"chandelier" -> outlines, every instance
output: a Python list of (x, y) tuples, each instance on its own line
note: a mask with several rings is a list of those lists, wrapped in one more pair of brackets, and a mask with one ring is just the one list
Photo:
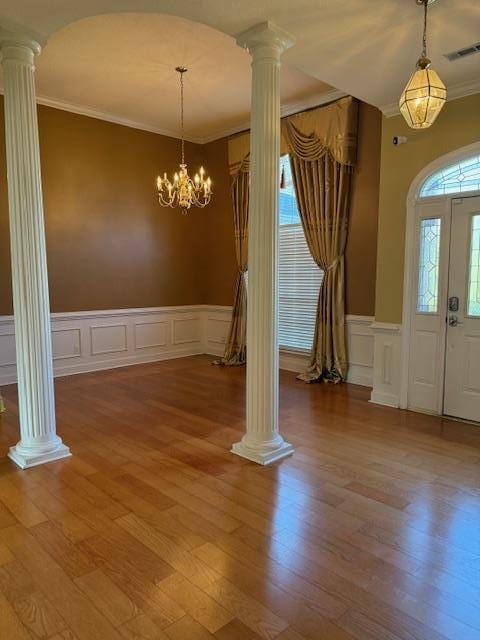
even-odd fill
[(422, 129), (430, 127), (436, 119), (445, 103), (447, 96), (446, 88), (436, 72), (430, 68), (431, 62), (427, 56), (427, 22), (428, 6), (433, 0), (416, 0), (417, 4), (424, 6), (424, 13), (423, 47), (421, 56), (417, 62), (416, 70), (412, 75), (401, 96), (399, 104), (400, 110), (408, 125), (415, 129)]
[(182, 209), (182, 214), (186, 214), (192, 206), (203, 208), (209, 203), (212, 195), (211, 186), (211, 179), (206, 177), (204, 168), (201, 166), (198, 173), (194, 176), (193, 180), (188, 174), (187, 165), (185, 161), (184, 118), (184, 75), (187, 71), (186, 67), (180, 66), (175, 69), (179, 74), (180, 80), (181, 114), (181, 161), (179, 167), (179, 171), (174, 174), (173, 182), (168, 179), (165, 172), (163, 177), (157, 176), (157, 186), (158, 198), (160, 205), (167, 207), (174, 207), (178, 206)]

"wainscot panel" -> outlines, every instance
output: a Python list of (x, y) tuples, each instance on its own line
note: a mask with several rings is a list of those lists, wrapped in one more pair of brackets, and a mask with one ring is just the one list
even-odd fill
[[(223, 355), (231, 318), (231, 307), (196, 305), (195, 306), (163, 307), (52, 314), (52, 336), (55, 376), (60, 376), (200, 354)], [(350, 361), (347, 382), (368, 386), (373, 385), (373, 367), (374, 337), (371, 327), (373, 318), (364, 316), (347, 316), (347, 342)], [(16, 381), (14, 320), (12, 316), (2, 316), (0, 320), (0, 385), (10, 384)], [(280, 368), (301, 373), (308, 363), (308, 353), (280, 349)]]

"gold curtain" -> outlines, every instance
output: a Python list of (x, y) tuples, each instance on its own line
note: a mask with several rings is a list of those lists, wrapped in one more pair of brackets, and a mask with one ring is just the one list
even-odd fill
[(238, 271), (235, 286), (232, 318), (223, 358), (216, 363), (233, 366), (245, 364), (246, 360), (246, 326), (247, 304), (247, 293), (245, 276), (247, 271), (248, 251), (248, 218), (250, 173), (249, 172), (249, 159), (247, 155), (235, 168), (231, 188), (234, 218), (235, 248)]
[(358, 110), (358, 103), (352, 98), (344, 98), (331, 105), (285, 119), (282, 124), (283, 134), (289, 148), (293, 179), (302, 224), (311, 255), (324, 274), (319, 294), (313, 345), (308, 370), (298, 377), (307, 382), (322, 380), (337, 382), (345, 380), (347, 372), (347, 361), (345, 331), (344, 270), (344, 256), (347, 237), (352, 168), (355, 164)]
[(358, 113), (358, 103), (353, 97), (345, 97), (333, 103), (287, 117), (282, 120), (282, 153), (290, 153), (306, 160), (318, 159), (328, 153), (338, 164), (354, 167), (356, 160)]

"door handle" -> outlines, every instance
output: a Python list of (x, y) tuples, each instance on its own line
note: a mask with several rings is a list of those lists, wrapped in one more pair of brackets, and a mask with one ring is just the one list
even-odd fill
[(459, 322), (458, 317), (455, 315), (451, 315), (448, 319), (448, 323), (450, 327), (456, 327), (459, 325), (464, 324), (461, 322)]

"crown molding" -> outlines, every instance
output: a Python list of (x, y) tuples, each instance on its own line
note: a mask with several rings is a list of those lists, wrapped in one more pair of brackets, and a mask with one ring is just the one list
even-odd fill
[[(180, 138), (180, 131), (166, 129), (154, 126), (138, 121), (128, 119), (111, 113), (98, 110), (90, 107), (67, 102), (44, 96), (37, 96), (36, 100), (38, 104), (85, 116), (140, 130), (178, 139)], [(185, 141), (200, 144), (202, 143), (200, 138), (190, 137), (185, 137)]]
[[(36, 100), (38, 104), (120, 125), (173, 138), (180, 139), (180, 131), (161, 128), (138, 121), (131, 120), (111, 113), (98, 110), (90, 107), (67, 102), (50, 97), (37, 95)], [(283, 117), (332, 102), (346, 96), (346, 93), (336, 90), (331, 90), (319, 96), (315, 96), (299, 101), (286, 103), (281, 109), (281, 117)], [(223, 130), (219, 130), (208, 136), (200, 137), (186, 136), (185, 141), (197, 144), (206, 144), (249, 129), (250, 125), (250, 119), (235, 126)], [(0, 95), (4, 93), (4, 89), (0, 86)]]
[[(472, 81), (460, 83), (447, 87), (447, 102), (472, 95), (480, 92), (480, 78)], [(396, 116), (400, 114), (398, 103), (393, 103), (379, 107), (383, 114), (388, 118)]]

